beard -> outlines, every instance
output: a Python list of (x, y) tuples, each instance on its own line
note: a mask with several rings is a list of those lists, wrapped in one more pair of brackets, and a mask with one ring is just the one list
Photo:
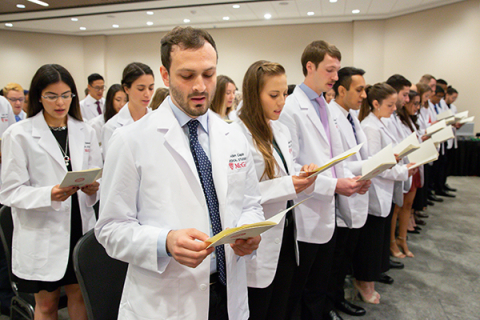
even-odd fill
[[(174, 100), (178, 105), (178, 107), (188, 115), (192, 117), (197, 117), (203, 115), (207, 112), (211, 102), (210, 96), (209, 96), (208, 92), (190, 94), (185, 98), (183, 93), (174, 86), (170, 86), (170, 91), (171, 95)], [(205, 97), (205, 104), (194, 104), (190, 105), (189, 102), (191, 97)]]

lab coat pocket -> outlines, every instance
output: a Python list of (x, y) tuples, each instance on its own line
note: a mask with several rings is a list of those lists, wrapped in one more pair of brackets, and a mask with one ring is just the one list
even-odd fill
[(20, 227), (19, 237), (14, 239), (12, 245), (12, 253), (18, 258), (14, 260), (20, 267), (25, 266), (29, 266), (34, 269), (38, 269), (44, 267), (48, 261), (48, 257), (50, 237), (50, 230), (45, 228), (40, 229), (25, 227)]
[(177, 319), (179, 315), (178, 313), (179, 307), (179, 290), (180, 282), (178, 278), (172, 279), (151, 276), (132, 267), (127, 278), (127, 283), (124, 292), (128, 294), (128, 309), (137, 316), (147, 319)]

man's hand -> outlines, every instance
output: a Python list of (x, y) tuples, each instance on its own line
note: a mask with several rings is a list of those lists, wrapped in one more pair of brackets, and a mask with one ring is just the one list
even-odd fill
[(258, 236), (244, 240), (238, 239), (234, 243), (230, 244), (231, 247), (234, 251), (236, 255), (241, 256), (248, 255), (250, 254), (257, 249), (261, 240), (261, 236), (259, 234)]
[(367, 180), (368, 181), (356, 181), (361, 177), (359, 176), (358, 176), (354, 178), (341, 178), (337, 179), (337, 183), (336, 187), (335, 192), (341, 195), (348, 196), (348, 197), (356, 193), (363, 194), (365, 194), (368, 190), (369, 186), (371, 185), (371, 181)]
[(209, 238), (209, 236), (202, 232), (193, 228), (187, 229), (173, 230), (168, 233), (166, 241), (166, 246), (167, 250), (177, 262), (192, 268), (196, 267), (210, 254), (214, 251), (214, 247), (207, 249), (208, 244), (203, 242)]

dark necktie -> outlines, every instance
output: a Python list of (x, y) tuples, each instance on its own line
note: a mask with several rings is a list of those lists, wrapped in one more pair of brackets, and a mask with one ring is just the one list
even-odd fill
[(436, 113), (439, 114), (439, 111), (437, 107), (437, 104), (434, 105)]
[[(213, 234), (215, 235), (223, 230), (222, 228), (219, 211), (219, 206), (216, 192), (212, 174), (212, 168), (211, 163), (199, 142), (197, 129), (199, 124), (199, 120), (192, 120), (187, 123), (190, 136), (189, 140), (190, 142), (190, 147), (195, 163), (198, 172), (209, 211)], [(217, 270), (219, 273), (219, 279), (222, 284), (226, 285), (226, 279), (225, 256), (224, 246), (220, 245), (215, 248), (217, 265)]]
[(100, 101), (96, 101), (95, 103), (97, 106), (97, 111), (100, 116), (102, 114), (102, 110), (100, 106)]
[(356, 133), (355, 125), (352, 117), (350, 113), (348, 113), (347, 118), (350, 123), (352, 127), (353, 131), (357, 144), (358, 144), (358, 139)]

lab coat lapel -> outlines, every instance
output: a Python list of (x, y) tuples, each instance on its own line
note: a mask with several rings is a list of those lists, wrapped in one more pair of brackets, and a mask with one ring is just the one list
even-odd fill
[[(367, 139), (365, 134), (358, 119), (355, 115), (351, 113), (356, 129), (357, 138), (358, 140), (358, 144), (367, 142)], [(365, 143), (360, 150), (359, 152), (361, 156), (361, 160), (365, 160), (368, 159), (367, 147)]]
[(275, 139), (281, 151), (287, 165), (288, 173), (285, 169), (283, 162), (279, 154), (275, 150), (273, 153), (275, 159), (280, 169), (284, 173), (281, 175), (289, 175), (289, 172), (292, 176), (294, 173), (294, 169), (290, 165), (292, 161), (292, 157), (289, 149), (288, 142), (285, 136), (276, 125), (275, 121), (272, 121), (271, 125)]
[(58, 163), (63, 171), (67, 172), (67, 168), (66, 168), (62, 153), (56, 140), (49, 128), (44, 118), (43, 111), (33, 117), (32, 122), (32, 136), (37, 140), (39, 145)]
[(208, 110), (209, 114), (208, 124), (209, 130), (210, 149), (212, 168), (212, 174), (219, 203), (221, 213), (225, 211), (221, 208), (225, 208), (226, 204), (228, 185), (229, 155), (230, 157), (228, 136), (230, 132), (228, 124)]
[(164, 133), (164, 137), (167, 148), (174, 156), (176, 158), (180, 157), (184, 161), (183, 165), (180, 161), (179, 165), (183, 170), (188, 180), (195, 180), (197, 185), (200, 189), (201, 193), (195, 192), (198, 198), (200, 196), (204, 198), (201, 202), (205, 201), (201, 184), (193, 157), (187, 141), (185, 138), (185, 134), (174, 115), (173, 112), (168, 104), (167, 98), (158, 109), (155, 115), (157, 119), (158, 125), (157, 130)]
[(325, 141), (328, 146), (329, 142), (325, 130), (321, 121), (312, 103), (303, 90), (297, 86), (294, 91), (294, 95), (297, 99), (298, 102), (301, 109), (307, 116), (317, 129)]
[(73, 120), (73, 118), (69, 117), (68, 122), (68, 129), (69, 145), (70, 155), (72, 166), (72, 171), (77, 171), (82, 170), (83, 162), (83, 158), (85, 143), (84, 128), (83, 123), (80, 123)]

